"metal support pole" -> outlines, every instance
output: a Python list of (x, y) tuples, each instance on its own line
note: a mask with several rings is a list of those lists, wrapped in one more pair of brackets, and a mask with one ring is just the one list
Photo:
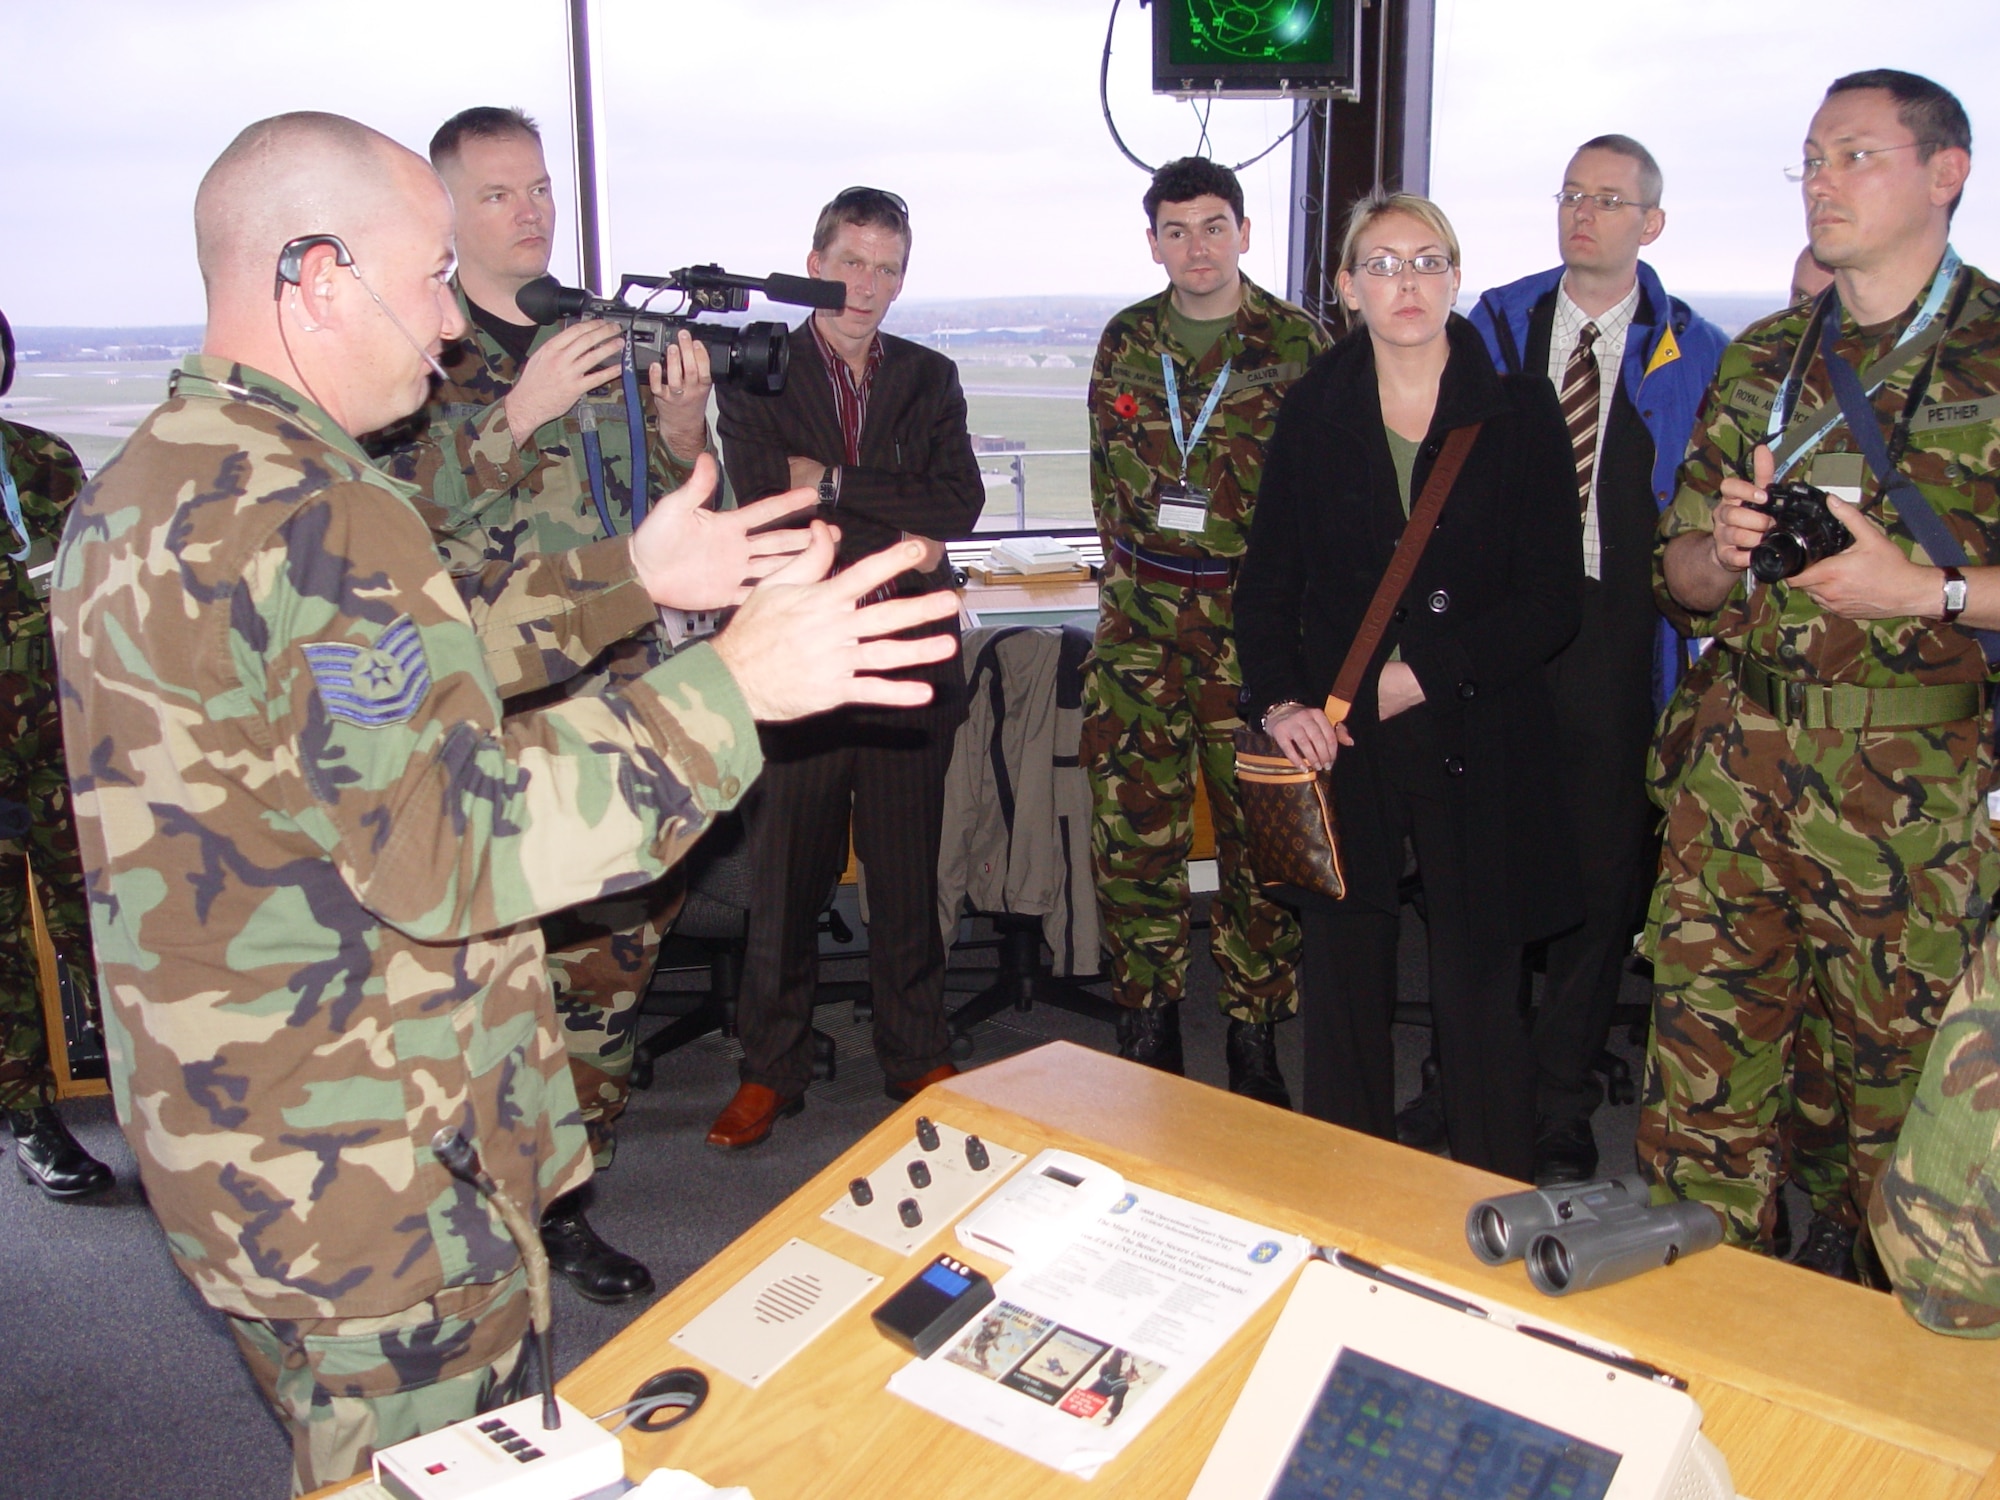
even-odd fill
[(593, 16), (591, 0), (568, 0), (568, 35), (571, 82), (572, 137), (574, 142), (577, 207), (578, 263), (582, 284), (594, 294), (603, 295), (610, 244), (610, 230), (603, 158), (605, 146), (600, 91), (602, 78), (600, 29)]

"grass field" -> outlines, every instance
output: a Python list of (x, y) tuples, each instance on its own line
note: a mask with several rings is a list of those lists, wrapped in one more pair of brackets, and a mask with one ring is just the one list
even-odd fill
[[(1024, 442), (1029, 450), (1077, 450), (1073, 456), (1024, 458), (1027, 506), (1031, 525), (1076, 525), (1089, 523), (1084, 392), (1087, 379), (1087, 349), (1029, 350), (1010, 347), (959, 351), (972, 433)], [(84, 363), (28, 362), (21, 366), (11, 395), (0, 399), (0, 416), (57, 433), (73, 444), (88, 471), (99, 469), (154, 405), (164, 398), (173, 361)], [(1011, 460), (1004, 455), (988, 455), (981, 466), (997, 478), (989, 487), (986, 528), (1014, 526), (1017, 494), (1011, 480)], [(998, 364), (1003, 357), (1060, 354), (1079, 361), (1073, 368)]]

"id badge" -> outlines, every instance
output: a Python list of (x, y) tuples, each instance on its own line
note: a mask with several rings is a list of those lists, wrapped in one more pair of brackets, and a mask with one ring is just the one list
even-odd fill
[(38, 600), (48, 599), (51, 590), (55, 566), (55, 542), (44, 535), (33, 540), (23, 565), (31, 595)]
[(1809, 472), (1810, 483), (1832, 496), (1857, 506), (1861, 505), (1867, 474), (1865, 457), (1858, 453), (1826, 453), (1815, 457)]
[(1197, 534), (1205, 529), (1211, 497), (1210, 492), (1183, 482), (1162, 485), (1157, 493), (1159, 526), (1162, 530)]

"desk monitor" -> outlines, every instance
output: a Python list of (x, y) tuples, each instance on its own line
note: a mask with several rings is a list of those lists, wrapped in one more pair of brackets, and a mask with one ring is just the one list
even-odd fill
[(1567, 1500), (1727, 1500), (1734, 1489), (1711, 1485), (1698, 1473), (1691, 1488), (1676, 1489), (1699, 1435), (1701, 1411), (1686, 1394), (1321, 1261), (1308, 1262), (1189, 1499), (1194, 1500), (1400, 1500), (1419, 1493), (1441, 1500), (1505, 1500), (1560, 1496)]

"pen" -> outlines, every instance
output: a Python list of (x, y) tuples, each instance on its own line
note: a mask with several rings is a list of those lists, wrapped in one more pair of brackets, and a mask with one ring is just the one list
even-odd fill
[(1689, 1389), (1686, 1381), (1643, 1361), (1596, 1348), (1553, 1332), (1523, 1323), (1516, 1326), (1517, 1332), (1559, 1348), (1604, 1363), (1624, 1372), (1683, 1391)]
[(1360, 1275), (1465, 1314), (1484, 1319), (1489, 1316), (1484, 1308), (1451, 1294), (1391, 1272), (1376, 1264), (1333, 1247), (1326, 1256), (1332, 1263)]

